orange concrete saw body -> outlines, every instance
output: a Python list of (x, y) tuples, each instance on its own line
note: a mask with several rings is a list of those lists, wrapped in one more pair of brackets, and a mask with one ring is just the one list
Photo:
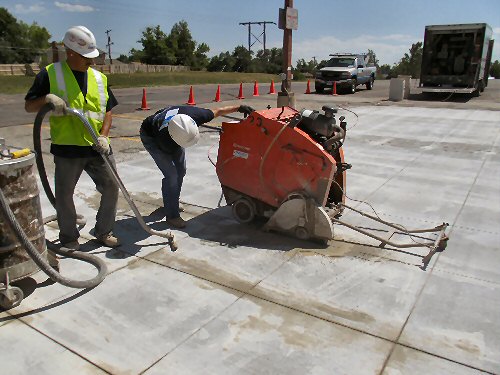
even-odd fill
[[(216, 170), (227, 204), (233, 206), (233, 214), (239, 222), (248, 222), (259, 216), (269, 218), (266, 229), (276, 229), (281, 231), (290, 232), (300, 238), (313, 238), (328, 239), (333, 238), (333, 226), (328, 216), (326, 207), (334, 178), (344, 189), (345, 177), (345, 170), (336, 176), (338, 162), (342, 164), (343, 154), (341, 148), (334, 153), (338, 161), (304, 131), (293, 125), (299, 113), (291, 108), (285, 107), (253, 112), (249, 117), (239, 122), (223, 122), (219, 146)], [(343, 194), (337, 194), (338, 198), (342, 201)]]

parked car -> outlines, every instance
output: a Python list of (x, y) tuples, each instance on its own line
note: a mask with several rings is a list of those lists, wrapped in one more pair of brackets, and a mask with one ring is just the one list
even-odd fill
[(316, 72), (315, 81), (315, 86), (316, 92), (321, 93), (327, 88), (333, 88), (335, 81), (337, 89), (346, 89), (350, 93), (355, 93), (358, 85), (365, 85), (368, 90), (372, 89), (374, 84), (376, 73), (376, 66), (367, 66), (367, 55), (361, 54), (330, 54), (331, 58), (323, 68)]

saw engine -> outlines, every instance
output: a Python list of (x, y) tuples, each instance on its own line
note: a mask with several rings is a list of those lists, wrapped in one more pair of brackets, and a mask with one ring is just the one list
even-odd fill
[(219, 148), (216, 169), (227, 204), (231, 205), (234, 217), (240, 222), (247, 223), (259, 216), (268, 219), (265, 229), (283, 231), (303, 239), (315, 238), (326, 240), (333, 238), (333, 225), (330, 217), (339, 215), (341, 210), (336, 205), (343, 201), (345, 186), (345, 172), (350, 166), (344, 162), (342, 147), (346, 131), (346, 124), (343, 117), (336, 119), (336, 109), (324, 106), (323, 113), (317, 111), (303, 110), (299, 112), (289, 107), (275, 108), (254, 112), (248, 117), (240, 122), (223, 122)]
[[(244, 120), (223, 123), (218, 152), (216, 170), (226, 202), (232, 207), (233, 216), (241, 223), (248, 223), (257, 218), (267, 220), (263, 229), (283, 232), (303, 240), (311, 239), (326, 242), (334, 237), (333, 223), (341, 225), (381, 242), (379, 247), (409, 248), (420, 247), (428, 248), (428, 252), (422, 256), (422, 269), (426, 268), (434, 254), (445, 249), (448, 238), (445, 233), (448, 223), (425, 229), (407, 229), (405, 226), (382, 220), (378, 215), (374, 216), (347, 205), (345, 201), (346, 181), (346, 170), (352, 166), (344, 162), (343, 144), (346, 134), (345, 116), (336, 117), (337, 109), (324, 106), (322, 112), (307, 110), (298, 111), (290, 107), (272, 108), (254, 112)], [(358, 214), (389, 230), (371, 229), (354, 225), (339, 219), (344, 210)], [(397, 236), (410, 237), (409, 242), (396, 242), (392, 239)], [(381, 237), (380, 232), (388, 232), (388, 237)], [(423, 236), (432, 233), (432, 238)]]

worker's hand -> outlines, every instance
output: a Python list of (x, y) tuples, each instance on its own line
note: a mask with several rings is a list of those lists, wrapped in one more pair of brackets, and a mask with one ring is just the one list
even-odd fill
[(238, 109), (238, 112), (242, 113), (246, 116), (245, 117), (249, 115), (256, 110), (253, 109), (253, 108), (247, 105), (240, 105)]
[(49, 103), (53, 105), (54, 109), (53, 110), (54, 114), (59, 115), (64, 115), (66, 110), (66, 105), (65, 101), (61, 98), (53, 94), (47, 94), (45, 97), (45, 103)]
[(97, 142), (92, 146), (94, 149), (95, 150), (101, 154), (108, 155), (109, 155), (110, 151), (110, 145), (108, 140), (107, 137), (103, 136), (99, 136)]

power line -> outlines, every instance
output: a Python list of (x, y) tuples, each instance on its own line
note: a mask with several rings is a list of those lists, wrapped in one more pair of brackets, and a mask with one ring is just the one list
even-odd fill
[[(247, 25), (248, 27), (248, 51), (251, 52), (251, 48), (253, 44), (254, 44), (258, 41), (264, 44), (263, 45), (264, 53), (266, 50), (266, 24), (276, 24), (275, 22), (267, 21), (260, 21), (258, 22), (243, 22), (238, 24), (241, 25)], [(263, 32), (258, 36), (254, 35), (251, 31), (251, 25), (255, 25), (253, 24), (262, 25), (263, 27)], [(251, 39), (252, 35), (255, 39), (256, 40), (252, 43), (251, 44)], [(261, 42), (259, 38), (261, 38), (259, 37), (263, 36), (263, 42)]]

